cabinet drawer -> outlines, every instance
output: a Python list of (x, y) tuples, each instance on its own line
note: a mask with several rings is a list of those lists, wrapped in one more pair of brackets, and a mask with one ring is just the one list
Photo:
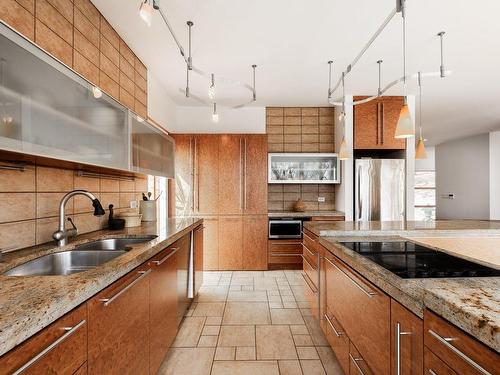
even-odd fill
[(350, 359), (349, 358), (349, 346), (350, 342), (348, 337), (343, 328), (328, 309), (324, 316), (326, 322), (325, 327), (325, 335), (337, 358), (342, 368), (346, 374), (349, 374)]
[(442, 361), (427, 348), (424, 348), (424, 368), (425, 366), (424, 375), (457, 375), (457, 373), (451, 369)]
[(0, 358), (0, 374), (11, 374), (19, 371), (25, 374), (73, 374), (84, 364), (87, 359), (87, 305), (84, 304), (62, 317), (34, 336), (18, 346)]
[(319, 289), (319, 269), (315, 262), (312, 265), (306, 256), (304, 256), (303, 261), (303, 270), (304, 272), (312, 283), (313, 284), (316, 291)]
[(370, 369), (367, 363), (353, 344), (351, 341), (349, 349), (349, 375), (373, 375), (374, 373)]
[(308, 275), (305, 272), (301, 274), (303, 277), (306, 285), (304, 287), (304, 296), (308, 303), (311, 310), (312, 315), (317, 319), (319, 319), (319, 292), (312, 281)]
[(424, 314), (424, 343), (429, 349), (452, 369), (459, 374), (499, 374), (500, 355), (498, 354), (447, 321), (430, 311), (425, 309)]
[(309, 247), (304, 243), (302, 247), (303, 247), (303, 253), (304, 258), (314, 269), (318, 269), (319, 265), (319, 261), (318, 252), (317, 252)]
[(375, 373), (390, 374), (390, 298), (369, 282), (335, 257), (325, 257), (325, 263), (327, 282), (327, 306), (346, 331), (351, 341), (355, 343), (356, 347)]
[(274, 240), (272, 241), (268, 241), (268, 263), (281, 264), (291, 263), (296, 264), (302, 264), (302, 244), (300, 241), (282, 240)]
[(309, 231), (308, 230), (304, 230), (303, 232), (303, 236), (302, 243), (312, 251), (312, 252), (317, 253), (318, 251), (318, 237), (313, 234)]

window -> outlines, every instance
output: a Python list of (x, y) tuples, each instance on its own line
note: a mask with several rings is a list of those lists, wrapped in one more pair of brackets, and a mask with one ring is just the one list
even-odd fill
[(415, 172), (415, 220), (435, 220), (436, 216), (436, 193), (435, 174), (435, 170), (422, 170)]

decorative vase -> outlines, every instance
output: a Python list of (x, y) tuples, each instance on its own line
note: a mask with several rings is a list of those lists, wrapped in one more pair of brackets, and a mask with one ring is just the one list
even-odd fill
[(305, 210), (305, 205), (302, 199), (300, 197), (294, 204), (294, 210), (297, 212), (304, 212)]

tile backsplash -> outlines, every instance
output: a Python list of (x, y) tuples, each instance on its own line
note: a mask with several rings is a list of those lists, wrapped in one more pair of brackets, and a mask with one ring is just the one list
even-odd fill
[[(293, 211), (293, 205), (300, 197), (304, 202), (306, 211), (330, 211), (335, 209), (334, 185), (306, 184), (268, 184), (268, 211)], [(325, 201), (323, 202), (318, 202), (318, 197), (323, 197)]]
[(130, 201), (141, 199), (141, 193), (148, 190), (148, 178), (137, 178), (133, 181), (120, 181), (112, 179), (83, 177), (76, 175), (74, 170), (63, 169), (38, 166), (27, 166), (25, 171), (0, 170), (0, 248), (21, 248), (52, 241), (52, 233), (58, 228), (58, 213), (59, 203), (64, 194), (75, 189), (82, 189), (92, 192), (101, 202), (106, 211), (106, 215), (101, 217), (93, 217), (93, 207), (89, 199), (80, 195), (68, 200), (65, 211), (67, 216), (72, 218), (80, 234), (102, 229), (107, 225), (108, 206), (112, 203), (117, 210), (129, 207)]

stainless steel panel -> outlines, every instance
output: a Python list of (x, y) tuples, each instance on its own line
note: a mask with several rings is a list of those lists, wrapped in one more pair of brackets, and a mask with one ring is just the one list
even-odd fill
[(400, 221), (405, 219), (405, 161), (402, 159), (359, 159), (355, 161), (355, 221)]
[(131, 245), (148, 242), (158, 237), (155, 235), (148, 236), (144, 236), (131, 238), (111, 238), (94, 241), (75, 246), (75, 250), (121, 250), (126, 248)]

